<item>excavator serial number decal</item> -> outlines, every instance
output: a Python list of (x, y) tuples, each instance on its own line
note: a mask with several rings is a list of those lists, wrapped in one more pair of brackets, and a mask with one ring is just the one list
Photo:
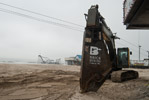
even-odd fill
[(99, 65), (101, 61), (101, 58), (99, 56), (99, 51), (101, 51), (101, 49), (97, 47), (93, 46), (91, 46), (90, 49), (90, 64), (98, 64)]

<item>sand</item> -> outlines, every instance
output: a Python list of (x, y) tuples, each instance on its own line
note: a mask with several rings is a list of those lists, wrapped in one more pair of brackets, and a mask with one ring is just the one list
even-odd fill
[(80, 92), (79, 85), (79, 76), (80, 66), (70, 66), (58, 65), (30, 64), (0, 64), (0, 100), (149, 100), (149, 69), (133, 69), (139, 72), (140, 77), (137, 79), (132, 80), (121, 83), (115, 83), (110, 80), (106, 80), (106, 81), (100, 89), (96, 92), (90, 92), (81, 94)]

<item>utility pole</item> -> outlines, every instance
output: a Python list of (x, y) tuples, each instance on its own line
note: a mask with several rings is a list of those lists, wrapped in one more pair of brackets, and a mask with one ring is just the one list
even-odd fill
[(149, 65), (149, 51), (147, 51), (148, 55), (148, 67)]
[(140, 52), (141, 46), (139, 44), (139, 62), (140, 60)]

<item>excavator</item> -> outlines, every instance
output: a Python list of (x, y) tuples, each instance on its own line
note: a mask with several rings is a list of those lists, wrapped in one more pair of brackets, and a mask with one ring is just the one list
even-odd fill
[(81, 73), (80, 78), (80, 89), (82, 93), (92, 91), (96, 92), (102, 85), (105, 81), (105, 80), (109, 78), (114, 82), (121, 82), (132, 79), (136, 79), (139, 76), (137, 71), (129, 70), (123, 70), (123, 68), (129, 68), (130, 61), (129, 63), (130, 55), (131, 52), (130, 52), (128, 47), (120, 48), (116, 49), (118, 50), (116, 51), (115, 43), (115, 39), (120, 39), (115, 35), (113, 34), (111, 30), (107, 25), (104, 19), (98, 10), (98, 5), (94, 5), (88, 10), (88, 14), (85, 14), (86, 24), (83, 40), (82, 55), (81, 69), (80, 72)]

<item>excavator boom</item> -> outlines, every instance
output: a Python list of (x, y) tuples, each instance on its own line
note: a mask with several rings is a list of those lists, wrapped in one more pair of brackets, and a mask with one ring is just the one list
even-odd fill
[(104, 82), (109, 75), (112, 70), (113, 67), (116, 66), (116, 56), (115, 45), (114, 41), (115, 37), (111, 31), (106, 24), (103, 17), (102, 17), (98, 11), (98, 6), (96, 5), (97, 6), (93, 6), (88, 10), (88, 14), (86, 20), (87, 22), (84, 34), (83, 44), (82, 57), (81, 73), (80, 82), (80, 87), (82, 92), (95, 91), (97, 91)]
[(132, 79), (134, 79), (138, 78), (138, 72), (131, 70), (120, 70), (123, 68), (128, 68), (129, 66), (129, 48), (118, 48), (117, 52), (119, 52), (116, 55), (115, 43), (114, 39), (118, 39), (118, 37), (114, 36), (112, 32), (105, 22), (104, 19), (98, 11), (98, 5), (95, 6), (90, 6), (92, 7), (88, 10), (88, 14), (86, 15), (86, 19), (87, 23), (85, 29), (83, 41), (82, 60), (81, 71), (80, 84), (80, 88), (82, 92), (95, 91), (97, 91), (101, 86), (107, 78), (107, 77), (111, 76), (111, 80), (114, 82), (120, 82)]

